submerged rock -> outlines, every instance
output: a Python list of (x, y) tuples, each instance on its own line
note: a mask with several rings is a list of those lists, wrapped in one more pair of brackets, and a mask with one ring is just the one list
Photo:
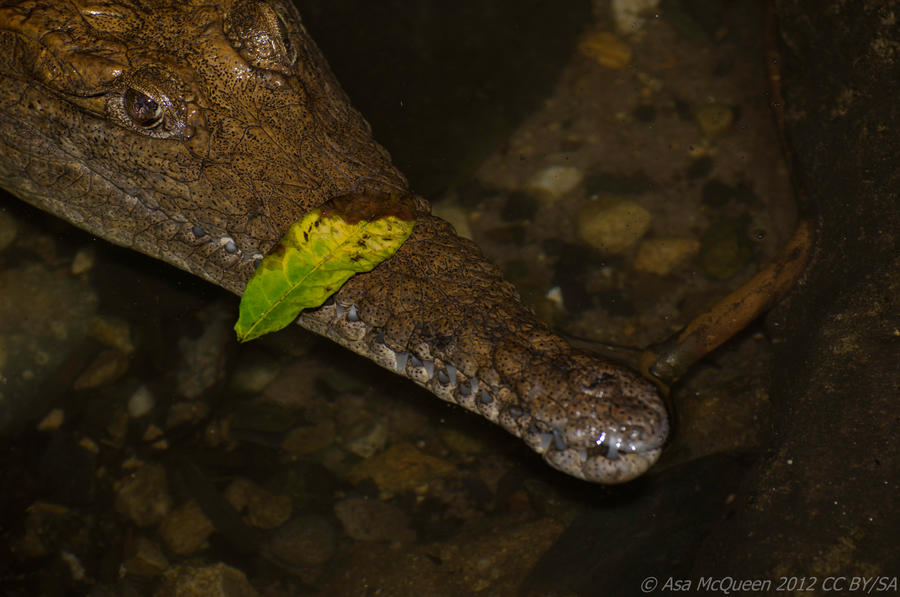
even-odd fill
[(139, 527), (145, 527), (159, 523), (163, 520), (172, 508), (172, 500), (168, 491), (165, 469), (159, 465), (152, 464), (143, 466), (121, 483), (117, 493), (115, 506), (117, 511), (128, 518)]
[(583, 181), (583, 172), (578, 168), (566, 166), (550, 166), (534, 174), (525, 185), (527, 189), (538, 196), (554, 200), (558, 199), (571, 191)]
[(160, 528), (160, 534), (170, 550), (179, 555), (188, 555), (200, 550), (205, 544), (210, 535), (215, 531), (215, 527), (195, 500), (190, 500), (171, 512), (165, 519)]
[(673, 238), (660, 238), (648, 239), (642, 242), (638, 250), (634, 265), (637, 270), (660, 275), (667, 275), (682, 262), (699, 251), (700, 242), (694, 239), (686, 238)]
[(179, 566), (166, 571), (164, 581), (159, 590), (155, 593), (154, 597), (257, 597), (258, 593), (249, 582), (245, 574), (241, 571), (221, 563), (208, 566)]
[(382, 501), (362, 498), (351, 498), (338, 502), (335, 506), (335, 513), (343, 525), (345, 533), (353, 539), (361, 541), (380, 541), (404, 543), (410, 543), (416, 540), (416, 532), (409, 528), (409, 522), (403, 511)]
[(578, 49), (583, 55), (603, 66), (612, 69), (622, 69), (629, 65), (632, 59), (632, 49), (628, 44), (614, 34), (604, 32), (594, 31), (586, 34), (579, 40)]
[(138, 537), (134, 542), (131, 548), (132, 552), (125, 560), (122, 566), (122, 570), (127, 574), (146, 577), (153, 577), (159, 575), (169, 567), (169, 562), (158, 544), (144, 537)]
[(289, 497), (282, 495), (274, 495), (247, 479), (237, 479), (230, 484), (225, 493), (225, 498), (235, 510), (246, 513), (243, 519), (246, 524), (263, 529), (273, 529), (279, 527), (290, 519), (292, 512), (292, 503)]
[(630, 200), (606, 199), (591, 201), (578, 212), (578, 233), (583, 242), (607, 254), (618, 254), (635, 244), (649, 229), (652, 219), (651, 213), (639, 204)]

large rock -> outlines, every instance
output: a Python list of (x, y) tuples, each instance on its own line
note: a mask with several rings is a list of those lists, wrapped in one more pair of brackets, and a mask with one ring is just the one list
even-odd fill
[(896, 576), (900, 553), (900, 478), (898, 430), (900, 295), (900, 197), (900, 142), (897, 100), (900, 88), (896, 3), (889, 0), (868, 0), (848, 5), (840, 0), (784, 0), (777, 3), (788, 134), (797, 179), (821, 225), (815, 257), (805, 282), (768, 317), (776, 353), (772, 391), (777, 435), (771, 453), (744, 482), (731, 517), (718, 526), (695, 559), (696, 573), (746, 577), (819, 576), (818, 592), (826, 590), (821, 581), (830, 576)]

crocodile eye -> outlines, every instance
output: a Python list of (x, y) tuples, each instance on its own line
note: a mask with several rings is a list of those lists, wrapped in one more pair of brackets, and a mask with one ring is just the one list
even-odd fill
[(132, 88), (128, 88), (124, 94), (124, 106), (127, 114), (137, 126), (148, 129), (155, 128), (163, 122), (164, 114), (164, 109), (158, 102), (149, 96)]
[(192, 89), (167, 69), (157, 66), (146, 65), (126, 73), (116, 83), (107, 96), (107, 113), (112, 120), (123, 127), (152, 138), (183, 139), (190, 137), (193, 129), (188, 126), (187, 119), (189, 115), (188, 105), (184, 99), (191, 97)]

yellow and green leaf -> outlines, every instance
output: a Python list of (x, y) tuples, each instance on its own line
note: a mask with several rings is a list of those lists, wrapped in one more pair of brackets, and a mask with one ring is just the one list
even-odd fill
[(235, 330), (240, 341), (244, 342), (281, 329), (293, 321), (303, 309), (317, 307), (333, 294), (354, 274), (369, 271), (394, 254), (412, 232), (415, 219), (415, 205), (412, 198), (405, 195), (372, 193), (341, 196), (310, 212), (292, 225), (273, 251), (262, 260), (242, 295)]

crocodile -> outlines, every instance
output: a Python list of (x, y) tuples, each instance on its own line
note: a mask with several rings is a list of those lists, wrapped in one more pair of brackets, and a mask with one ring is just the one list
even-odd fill
[(450, 224), (431, 214), (428, 202), (413, 192), (384, 149), (373, 138), (367, 121), (354, 109), (291, 3), (285, 0), (1, 0), (0, 5), (0, 185), (22, 199), (104, 239), (164, 261), (240, 295), (255, 268), (295, 220), (333, 198), (353, 194), (411, 196), (416, 210), (414, 231), (395, 255), (368, 273), (355, 275), (320, 307), (303, 311), (296, 322), (419, 384), (438, 397), (481, 415), (519, 437), (554, 468), (590, 482), (620, 483), (641, 475), (658, 460), (669, 431), (669, 414), (656, 386), (631, 370), (576, 347), (539, 321), (474, 243), (457, 235)]

